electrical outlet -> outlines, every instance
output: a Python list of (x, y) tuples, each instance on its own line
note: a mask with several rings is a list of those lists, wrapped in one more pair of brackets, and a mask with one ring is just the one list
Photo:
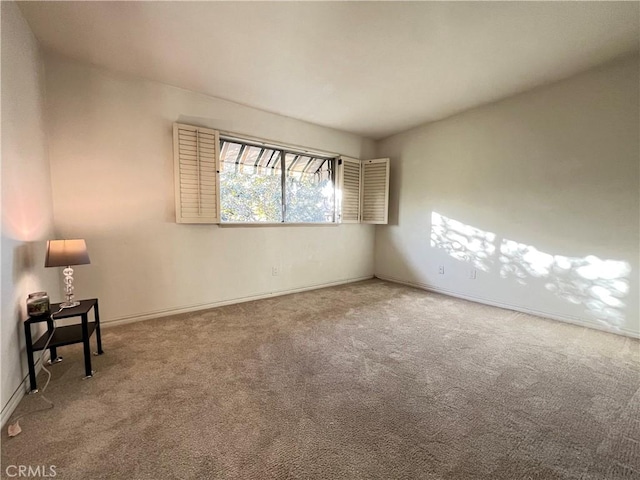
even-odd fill
[(279, 276), (280, 272), (280, 268), (277, 266), (273, 266), (272, 269), (272, 276)]
[(469, 270), (469, 279), (476, 279), (476, 269), (473, 268)]
[(445, 272), (444, 265), (440, 265), (439, 268), (439, 274), (444, 274)]

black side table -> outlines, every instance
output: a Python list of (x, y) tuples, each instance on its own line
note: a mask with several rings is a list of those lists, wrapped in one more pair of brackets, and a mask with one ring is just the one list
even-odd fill
[[(70, 308), (66, 308), (59, 312), (54, 314), (52, 320), (50, 315), (45, 315), (28, 318), (24, 323), (31, 393), (37, 392), (36, 378), (34, 358), (34, 352), (43, 350), (49, 337), (54, 332), (52, 338), (47, 347), (50, 351), (50, 364), (59, 362), (63, 359), (57, 356), (57, 347), (78, 343), (84, 343), (85, 378), (93, 377), (89, 338), (96, 331), (97, 349), (97, 356), (103, 353), (101, 341), (98, 300), (94, 298), (80, 301), (80, 305)], [(33, 343), (31, 332), (31, 325), (41, 322), (47, 322), (47, 331)], [(81, 316), (81, 323), (72, 325), (54, 328), (54, 320), (68, 318)], [(88, 313), (93, 307), (94, 313), (94, 322), (88, 322)], [(60, 303), (51, 304), (51, 312), (57, 312), (60, 308)]]

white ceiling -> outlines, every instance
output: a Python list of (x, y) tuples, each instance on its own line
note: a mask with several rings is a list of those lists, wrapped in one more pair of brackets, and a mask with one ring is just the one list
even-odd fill
[(20, 8), (44, 48), (81, 61), (238, 102), (250, 106), (376, 139), (576, 73), (639, 48), (640, 2), (196, 2), (20, 2)]

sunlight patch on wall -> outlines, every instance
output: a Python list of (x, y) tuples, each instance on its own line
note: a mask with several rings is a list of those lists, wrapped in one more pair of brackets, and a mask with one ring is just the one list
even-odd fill
[(629, 288), (628, 276), (632, 272), (628, 262), (613, 260), (604, 260), (592, 255), (585, 257), (568, 257), (560, 255), (553, 255), (538, 251), (535, 247), (503, 239), (500, 249), (500, 276), (506, 279), (514, 276), (520, 285), (528, 285), (533, 278), (544, 279), (544, 289), (574, 304), (583, 304), (592, 316), (608, 325), (619, 326), (624, 322), (624, 314), (622, 310), (626, 304), (621, 300), (628, 294)]
[(576, 305), (583, 305), (587, 314), (609, 327), (620, 327), (625, 319), (624, 310), (625, 304), (623, 300), (629, 292), (629, 276), (632, 268), (628, 262), (618, 260), (602, 259), (593, 255), (582, 257), (570, 257), (562, 255), (555, 255), (539, 250), (534, 246), (507, 239), (498, 239), (495, 233), (489, 232), (467, 225), (432, 211), (431, 246), (445, 250), (452, 257), (458, 260), (465, 261), (486, 272), (497, 270), (501, 278), (514, 281), (523, 286), (540, 287), (554, 295)]
[(431, 246), (445, 249), (449, 255), (458, 260), (470, 262), (476, 268), (488, 272), (490, 267), (489, 260), (491, 256), (495, 254), (495, 243), (496, 235), (492, 233), (465, 224), (441, 215), (432, 211)]

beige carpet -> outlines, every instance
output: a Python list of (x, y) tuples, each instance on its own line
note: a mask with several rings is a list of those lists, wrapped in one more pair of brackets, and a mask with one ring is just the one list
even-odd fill
[[(27, 417), (21, 423), (24, 432), (11, 440), (2, 432), (2, 471), (10, 464), (56, 465), (57, 479), (514, 479), (640, 479), (640, 368), (639, 341), (442, 296), (377, 280), (358, 283), (105, 329), (103, 337), (105, 356), (94, 358), (95, 378), (83, 381), (82, 349), (77, 345), (59, 350), (66, 360), (52, 368), (54, 376), (48, 391), (56, 409)], [(16, 414), (42, 406), (35, 395), (22, 401)]]

